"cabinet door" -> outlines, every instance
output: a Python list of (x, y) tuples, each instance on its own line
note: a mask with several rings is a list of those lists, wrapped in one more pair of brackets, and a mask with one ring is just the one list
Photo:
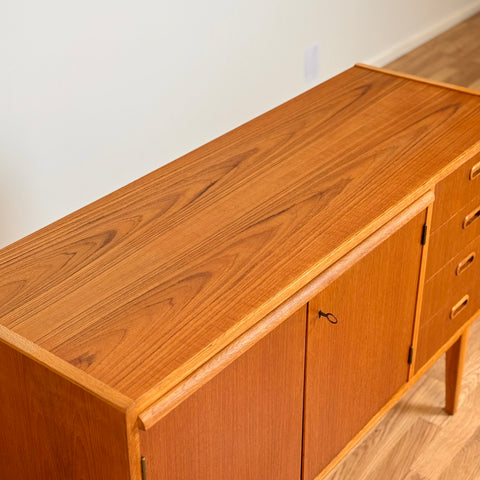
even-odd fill
[[(412, 337), (421, 259), (421, 232), (426, 216), (422, 213), (414, 218), (352, 267), (311, 301), (308, 307), (305, 401), (304, 478), (309, 480), (315, 477), (365, 425), (373, 416), (397, 391), (407, 380), (409, 367), (408, 360)], [(335, 314), (339, 322), (333, 325), (323, 316), (319, 316), (319, 311)]]
[(306, 319), (306, 307), (303, 307), (181, 404), (146, 432), (141, 432), (141, 453), (146, 457), (147, 479), (183, 480), (187, 479), (204, 480), (224, 479), (233, 480), (301, 479), (302, 425)]

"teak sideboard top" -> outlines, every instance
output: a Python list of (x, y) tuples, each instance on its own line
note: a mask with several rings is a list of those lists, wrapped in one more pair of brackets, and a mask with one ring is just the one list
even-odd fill
[(268, 316), (280, 318), (290, 299), (329, 266), (433, 187), (437, 181), (480, 150), (480, 97), (471, 93), (358, 65), (177, 160), (0, 251), (0, 339), (119, 408), (133, 408), (147, 427), (172, 406), (161, 402), (173, 391), (179, 400), (183, 389), (193, 389), (245, 345), (263, 332), (251, 329)]

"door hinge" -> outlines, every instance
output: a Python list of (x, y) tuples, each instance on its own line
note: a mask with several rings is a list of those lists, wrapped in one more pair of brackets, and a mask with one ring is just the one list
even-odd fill
[(147, 479), (146, 466), (146, 458), (143, 456), (141, 456), (141, 476), (142, 480), (146, 480)]
[(428, 228), (427, 224), (424, 224), (423, 227), (422, 233), (421, 244), (424, 245), (426, 244)]
[(412, 344), (409, 348), (408, 361), (408, 363), (410, 366), (413, 362), (413, 357), (414, 349)]

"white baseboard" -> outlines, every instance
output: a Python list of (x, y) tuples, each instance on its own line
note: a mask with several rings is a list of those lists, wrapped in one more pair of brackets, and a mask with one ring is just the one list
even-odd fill
[(454, 13), (448, 17), (418, 33), (413, 35), (408, 38), (397, 43), (375, 56), (363, 62), (371, 65), (380, 67), (398, 58), (409, 51), (413, 49), (457, 24), (476, 13), (480, 10), (480, 0), (475, 0), (468, 6)]

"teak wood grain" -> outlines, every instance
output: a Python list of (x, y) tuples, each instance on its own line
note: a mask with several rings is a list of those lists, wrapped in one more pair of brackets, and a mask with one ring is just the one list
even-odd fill
[(427, 191), (447, 170), (477, 153), (480, 147), (480, 99), (473, 95), (355, 67), (118, 191), (16, 243), (0, 252), (0, 323), (137, 402), (141, 410), (155, 402), (355, 246)]
[[(194, 374), (186, 379), (139, 415), (139, 423), (142, 429), (146, 430), (171, 411), (177, 405), (221, 371), (249, 348), (274, 329), (294, 312), (305, 305), (316, 295), (327, 287), (394, 233), (428, 207), (430, 212), (434, 196), (433, 192), (429, 191), (394, 218), (351, 250), (317, 277), (302, 288), (291, 298), (283, 303), (263, 319), (205, 364)], [(422, 254), (422, 266), (425, 261)]]
[(425, 291), (424, 290), (425, 285), (426, 267), (430, 242), (430, 235), (434, 204), (432, 203), (428, 205), (426, 213), (426, 220), (423, 228), (422, 237), (423, 248), (421, 255), (421, 260), (416, 301), (412, 340), (411, 344), (414, 350), (410, 353), (411, 356), (408, 377), (409, 383), (415, 374), (416, 351), (416, 347), (418, 343), (418, 339), (420, 328)]
[(147, 478), (175, 480), (194, 479), (220, 479), (237, 480), (274, 478), (280, 480), (300, 479), (301, 464), (303, 403), (303, 382), (305, 351), (306, 305), (288, 319), (146, 432), (141, 432), (141, 446), (147, 462)]
[[(442, 346), (450, 338), (467, 323), (479, 316), (480, 298), (477, 279), (476, 283), (470, 283), (467, 289), (454, 296), (450, 295), (451, 303), (444, 306), (431, 318), (422, 319), (418, 341), (415, 368), (416, 372), (420, 371), (429, 361)], [(469, 302), (460, 312), (453, 320), (450, 315), (452, 309), (465, 295), (469, 295)]]
[[(419, 240), (426, 218), (424, 211), (394, 234), (313, 299), (308, 306), (307, 348), (305, 384), (304, 449), (303, 480), (310, 480), (316, 477), (342, 449), (407, 382), (409, 373), (408, 354), (412, 339), (418, 285), (420, 273), (422, 246)], [(338, 324), (331, 324), (323, 317), (319, 317), (318, 311), (335, 314), (338, 319)], [(397, 262), (392, 269), (392, 258)]]
[[(436, 352), (416, 376), (423, 375), (415, 386), (355, 449), (327, 479), (332, 480), (353, 479), (357, 480), (412, 479), (480, 479), (478, 456), (479, 447), (478, 426), (479, 391), (478, 386), (478, 335), (480, 324), (476, 323), (468, 349), (469, 360), (463, 381), (461, 407), (455, 417), (450, 417), (442, 411), (442, 401), (445, 393), (444, 374), (444, 362), (440, 361), (425, 375), (426, 370), (458, 339), (457, 334)], [(395, 62), (395, 69), (478, 88), (480, 75), (479, 64), (475, 61), (478, 56), (480, 15), (476, 15)], [(451, 191), (453, 203), (461, 192)], [(442, 292), (438, 291), (438, 300), (442, 300)], [(436, 200), (434, 206), (434, 212), (439, 206)]]
[[(480, 237), (479, 237), (469, 244), (425, 283), (421, 323), (427, 323), (440, 309), (451, 308), (455, 299), (459, 299), (467, 292), (474, 288), (480, 277), (480, 263), (478, 257), (480, 253)], [(462, 269), (460, 274), (457, 274), (458, 266), (472, 258), (474, 259)]]
[(52, 480), (85, 479), (139, 480), (138, 467), (130, 473), (129, 456), (134, 454), (129, 451), (129, 430), (128, 413), (116, 409), (0, 341), (0, 479), (5, 480), (48, 479)]
[(480, 174), (472, 178), (471, 174), (474, 167), (479, 167), (480, 163), (480, 155), (476, 155), (460, 167), (437, 185), (436, 190), (436, 200), (432, 223), (432, 231), (434, 231), (445, 223), (474, 198), (478, 196), (480, 201)]
[(437, 86), (442, 88), (451, 89), (461, 92), (477, 96), (480, 96), (480, 90), (475, 88), (471, 88), (454, 83), (431, 79), (426, 75), (421, 76), (413, 74), (407, 73), (401, 68), (397, 69), (393, 69), (382, 67), (377, 67), (360, 63), (356, 63), (357, 67), (392, 75), (396, 77), (399, 77), (426, 84)]
[(446, 404), (445, 408), (448, 414), (454, 414), (457, 410), (459, 402), (461, 387), (463, 373), (470, 330), (469, 326), (465, 331), (450, 349), (446, 352)]
[(427, 271), (426, 278), (429, 279), (433, 276), (458, 254), (462, 250), (480, 236), (480, 218), (465, 228), (464, 227), (465, 218), (472, 212), (480, 208), (480, 194), (472, 199), (458, 211), (446, 222), (440, 227), (433, 231), (430, 238), (430, 252), (427, 264)]

